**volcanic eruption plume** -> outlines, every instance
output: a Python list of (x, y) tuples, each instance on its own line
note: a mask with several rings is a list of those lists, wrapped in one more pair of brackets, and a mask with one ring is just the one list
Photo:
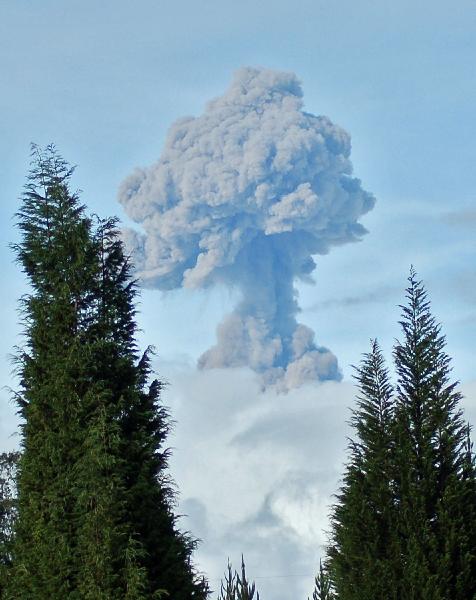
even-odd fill
[(236, 72), (232, 84), (225, 94), (208, 103), (202, 116), (180, 119), (170, 127), (161, 157), (150, 167), (135, 170), (120, 186), (119, 198), (129, 216), (142, 227), (142, 231), (124, 230), (124, 238), (132, 251), (139, 278), (144, 286), (167, 290), (183, 286), (199, 288), (218, 284), (239, 287), (242, 300), (218, 327), (216, 344), (199, 358), (200, 368), (249, 366), (260, 374), (264, 385), (276, 384), (283, 391), (311, 380), (340, 379), (336, 357), (329, 350), (316, 344), (313, 330), (295, 320), (299, 311), (295, 280), (311, 280), (315, 256), (327, 253), (332, 246), (359, 240), (366, 231), (357, 220), (374, 206), (374, 197), (362, 189), (360, 181), (352, 176), (350, 136), (326, 117), (304, 112), (301, 86), (295, 74), (264, 69), (243, 68)]

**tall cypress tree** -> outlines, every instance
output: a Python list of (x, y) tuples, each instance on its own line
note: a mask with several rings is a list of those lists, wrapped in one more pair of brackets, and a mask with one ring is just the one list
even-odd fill
[(16, 533), (13, 579), (8, 598), (66, 598), (75, 590), (75, 546), (76, 532), (74, 480), (73, 468), (78, 458), (83, 435), (81, 424), (81, 397), (77, 384), (84, 351), (79, 334), (85, 327), (87, 298), (96, 269), (88, 219), (74, 194), (70, 194), (66, 184), (72, 170), (49, 148), (45, 154), (34, 148), (33, 164), (18, 217), (22, 240), (15, 248), (18, 259), (31, 284), (32, 292), (22, 299), (26, 344), (17, 357), (22, 386), (17, 398), (22, 418), (22, 455), (19, 466), (19, 516)]
[(114, 220), (99, 221), (95, 226), (68, 186), (72, 171), (51, 146), (44, 151), (34, 148), (33, 166), (17, 218), (23, 239), (15, 248), (19, 262), (29, 279), (33, 291), (22, 300), (26, 343), (18, 358), (21, 386), (18, 399), (22, 423), (22, 455), (19, 467), (19, 512), (13, 556), (13, 571), (6, 598), (144, 599), (158, 598), (164, 589), (175, 600), (207, 597), (206, 583), (197, 580), (190, 559), (195, 541), (178, 530), (173, 509), (173, 489), (167, 473), (167, 451), (162, 448), (169, 429), (168, 415), (160, 403), (160, 382), (150, 383), (150, 350), (140, 357), (135, 341), (135, 299), (137, 292)]

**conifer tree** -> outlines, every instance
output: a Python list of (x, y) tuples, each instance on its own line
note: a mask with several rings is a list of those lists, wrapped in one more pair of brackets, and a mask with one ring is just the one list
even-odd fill
[[(236, 588), (237, 591), (236, 596), (236, 600), (260, 600), (259, 592), (256, 591), (255, 582), (251, 583), (247, 580), (245, 564), (243, 556), (242, 555), (241, 566), (241, 573), (237, 573), (236, 579), (237, 583)], [(255, 598), (255, 591), (257, 596)]]
[(403, 339), (393, 347), (397, 384), (393, 393), (380, 350), (375, 342), (357, 370), (357, 381), (360, 393), (351, 421), (358, 438), (349, 445), (350, 458), (346, 468), (343, 484), (332, 513), (330, 542), (327, 565), (338, 600), (394, 599), (399, 600), (474, 600), (476, 596), (476, 491), (475, 466), (468, 426), (463, 421), (457, 382), (452, 382), (450, 360), (445, 351), (445, 339), (431, 312), (425, 289), (412, 268), (407, 289), (407, 304), (401, 307)]
[(190, 560), (195, 541), (178, 530), (173, 509), (173, 488), (167, 474), (167, 451), (162, 447), (169, 429), (168, 415), (160, 403), (160, 382), (150, 383), (150, 350), (140, 358), (135, 340), (135, 298), (137, 293), (114, 219), (93, 223), (68, 186), (72, 171), (51, 146), (42, 151), (35, 147), (33, 165), (18, 216), (22, 240), (15, 248), (18, 259), (30, 281), (32, 291), (22, 300), (26, 342), (18, 357), (21, 386), (18, 399), (22, 423), (22, 455), (19, 467), (19, 511), (13, 555), (13, 567), (6, 598), (119, 600), (141, 600), (159, 598), (165, 591), (175, 600), (206, 599), (206, 583), (197, 579)]
[(225, 574), (225, 579), (221, 584), (220, 596), (218, 600), (260, 600), (260, 596), (256, 589), (255, 583), (250, 583), (247, 578), (245, 565), (243, 555), (242, 557), (240, 574), (236, 571), (233, 572), (230, 562), (228, 562), (227, 571)]
[(230, 562), (228, 562), (227, 567), (227, 571), (225, 574), (224, 578), (221, 582), (220, 596), (219, 596), (218, 600), (236, 600), (236, 572), (233, 572)]
[(474, 509), (470, 511), (476, 499), (471, 489), (475, 476), (464, 471), (467, 464), (467, 429), (459, 405), (461, 396), (457, 389), (457, 382), (450, 380), (451, 369), (450, 360), (444, 349), (446, 340), (432, 314), (426, 291), (412, 267), (407, 290), (407, 304), (401, 307), (403, 339), (395, 344), (394, 355), (398, 383), (395, 428), (395, 459), (398, 474), (397, 497), (400, 520), (400, 537), (402, 541), (403, 571), (406, 590), (418, 590), (406, 597), (421, 599), (472, 599), (476, 593), (476, 571), (474, 537), (471, 543), (468, 535), (469, 530), (474, 530)]
[(329, 553), (328, 567), (337, 590), (339, 600), (391, 600), (395, 597), (398, 581), (395, 567), (396, 539), (394, 532), (396, 521), (392, 493), (392, 465), (391, 456), (393, 444), (391, 431), (394, 406), (392, 396), (393, 391), (378, 342), (373, 341), (371, 351), (364, 356), (362, 363), (356, 369), (356, 378), (359, 391), (357, 406), (352, 415), (351, 422), (357, 437), (349, 443), (349, 458), (342, 487), (332, 513), (332, 537)]

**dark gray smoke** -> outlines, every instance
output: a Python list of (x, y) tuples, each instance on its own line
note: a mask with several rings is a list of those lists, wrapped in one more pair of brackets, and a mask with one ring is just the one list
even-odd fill
[(121, 185), (119, 198), (129, 216), (142, 227), (143, 232), (128, 230), (124, 233), (126, 241), (134, 251), (139, 276), (145, 286), (168, 290), (183, 286), (199, 288), (219, 284), (239, 287), (243, 298), (235, 309), (218, 327), (217, 344), (205, 352), (198, 361), (201, 368), (248, 366), (261, 374), (264, 385), (276, 384), (282, 389), (289, 389), (309, 380), (339, 379), (340, 375), (335, 356), (328, 350), (316, 344), (313, 331), (295, 320), (299, 311), (295, 280), (309, 280), (315, 265), (313, 256), (327, 253), (332, 246), (359, 240), (366, 231), (357, 220), (374, 206), (374, 197), (362, 189), (360, 181), (352, 176), (350, 136), (326, 117), (304, 112), (301, 85), (294, 74), (263, 69), (243, 68), (236, 73), (230, 88), (224, 95), (210, 102), (201, 116), (181, 119), (171, 126), (160, 159), (150, 167), (136, 170)]

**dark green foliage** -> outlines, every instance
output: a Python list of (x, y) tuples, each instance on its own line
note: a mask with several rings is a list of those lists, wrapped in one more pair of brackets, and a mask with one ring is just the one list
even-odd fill
[(18, 216), (22, 240), (15, 248), (18, 259), (30, 281), (32, 292), (22, 300), (26, 345), (17, 358), (22, 387), (17, 398), (22, 418), (22, 455), (19, 467), (19, 512), (8, 598), (112, 600), (116, 599), (143, 600), (162, 597), (165, 589), (174, 600), (207, 597), (206, 584), (197, 578), (189, 561), (195, 542), (177, 529), (172, 487), (167, 474), (167, 452), (163, 447), (169, 428), (169, 417), (160, 403), (160, 382), (150, 383), (150, 351), (139, 357), (135, 341), (135, 298), (137, 293), (114, 220), (90, 219), (68, 186), (72, 171), (50, 146), (43, 153), (34, 147), (33, 167)]
[(243, 556), (242, 555), (241, 570), (239, 574), (236, 570), (233, 572), (231, 564), (228, 563), (224, 581), (222, 581), (220, 595), (218, 600), (260, 600), (259, 594), (255, 588), (255, 582), (251, 583), (247, 580), (245, 564)]
[(468, 427), (463, 420), (459, 404), (461, 398), (456, 389), (457, 383), (450, 381), (450, 360), (444, 351), (445, 339), (431, 314), (426, 292), (412, 269), (407, 290), (407, 303), (402, 309), (403, 340), (395, 344), (394, 353), (397, 385), (394, 393), (376, 341), (357, 370), (357, 380), (360, 392), (351, 422), (358, 437), (349, 446), (349, 457), (342, 487), (332, 514), (332, 534), (328, 551), (328, 568), (339, 600), (464, 600), (476, 599), (476, 485), (474, 461)]
[(68, 596), (74, 588), (76, 523), (73, 467), (78, 457), (82, 438), (81, 392), (77, 383), (83, 379), (83, 357), (86, 348), (80, 338), (87, 325), (87, 295), (91, 291), (96, 269), (93, 244), (90, 238), (90, 221), (86, 219), (76, 197), (68, 192), (66, 183), (71, 173), (67, 166), (51, 149), (43, 155), (35, 149), (34, 165), (18, 216), (22, 242), (15, 248), (18, 259), (30, 281), (34, 292), (22, 299), (26, 344), (18, 359), (22, 390), (17, 397), (22, 418), (22, 455), (19, 467), (19, 516), (14, 553), (14, 576), (9, 597), (61, 598)]
[(393, 501), (392, 481), (393, 477), (392, 455), (393, 443), (391, 430), (393, 417), (392, 388), (382, 354), (375, 340), (370, 352), (364, 356), (362, 363), (356, 370), (356, 378), (360, 393), (357, 399), (357, 407), (353, 412), (351, 422), (358, 439), (350, 441), (349, 448), (350, 457), (344, 477), (344, 482), (332, 514), (332, 542), (329, 551), (329, 563), (339, 599), (380, 600), (393, 600), (397, 585), (398, 565), (392, 565), (393, 558), (398, 551), (395, 532), (396, 516)]
[(19, 452), (0, 453), (0, 594), (1, 596), (9, 576), (12, 563), (12, 548), (15, 520), (16, 522), (17, 508), (16, 472), (19, 458)]
[[(473, 598), (476, 592), (475, 546), (469, 542), (466, 527), (474, 528), (474, 510), (467, 512), (475, 503), (476, 496), (467, 493), (468, 482), (465, 475), (467, 430), (459, 405), (462, 396), (456, 390), (457, 382), (450, 382), (450, 359), (444, 351), (445, 339), (431, 314), (426, 292), (412, 270), (407, 291), (407, 305), (403, 307), (401, 325), (404, 335), (403, 340), (395, 345), (394, 354), (398, 383), (395, 436), (396, 440), (396, 461), (398, 468), (398, 506), (401, 517), (400, 528), (406, 585), (407, 589), (416, 590), (409, 598), (455, 599)], [(468, 480), (474, 482), (474, 474)]]

